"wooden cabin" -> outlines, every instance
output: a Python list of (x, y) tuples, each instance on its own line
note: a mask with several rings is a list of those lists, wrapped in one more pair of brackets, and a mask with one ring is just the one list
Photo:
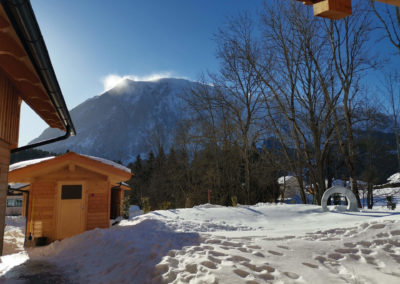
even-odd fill
[[(317, 16), (332, 19), (340, 19), (352, 15), (352, 0), (296, 0), (302, 2), (306, 5), (312, 5), (314, 10), (314, 15)], [(376, 1), (396, 6), (400, 6), (400, 0), (376, 0)]]
[[(34, 238), (46, 237), (48, 241), (60, 240), (95, 228), (108, 228), (110, 224), (110, 214), (112, 201), (112, 188), (120, 186), (122, 181), (128, 180), (131, 176), (131, 170), (119, 164), (103, 159), (70, 152), (60, 156), (38, 159), (17, 163), (10, 166), (9, 181), (14, 182), (29, 183), (25, 190), (29, 191), (29, 199), (27, 213), (27, 224), (26, 237), (30, 235)], [(128, 188), (120, 188), (122, 193)], [(120, 208), (123, 200), (119, 199)]]
[(66, 131), (65, 138), (75, 133), (74, 127), (64, 100), (41, 33), (29, 0), (1, 0), (0, 5), (0, 255), (2, 254), (4, 230), (5, 224), (6, 199), (8, 184), (7, 180), (10, 157), (10, 151), (17, 151), (24, 148), (17, 148), (19, 132), (20, 108), (22, 100), (51, 127)]

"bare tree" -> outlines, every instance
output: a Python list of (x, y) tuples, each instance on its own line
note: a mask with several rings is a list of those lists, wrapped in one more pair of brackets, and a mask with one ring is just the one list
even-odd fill
[(376, 16), (380, 24), (380, 29), (384, 31), (385, 36), (397, 50), (400, 55), (400, 7), (389, 5), (383, 5), (382, 3), (380, 7), (376, 6), (375, 0), (370, 0), (370, 4), (373, 12)]
[(397, 73), (389, 73), (385, 75), (385, 81), (384, 85), (386, 90), (385, 95), (385, 104), (387, 107), (387, 112), (392, 116), (393, 126), (394, 133), (397, 153), (398, 167), (399, 172), (400, 170), (400, 148), (399, 125), (400, 101), (400, 94), (399, 90), (400, 84), (400, 75)]
[(220, 73), (212, 75), (212, 80), (216, 93), (215, 100), (216, 106), (223, 110), (230, 120), (233, 132), (240, 148), (244, 165), (244, 189), (247, 195), (246, 202), (250, 203), (250, 164), (249, 151), (252, 144), (257, 142), (260, 135), (260, 130), (259, 126), (261, 119), (262, 98), (260, 91), (259, 77), (252, 67), (246, 59), (249, 55), (253, 57), (257, 56), (257, 44), (253, 36), (253, 22), (250, 16), (245, 13), (236, 18), (229, 21), (226, 29), (220, 30), (216, 36), (216, 40), (218, 47), (217, 56), (221, 63)]
[[(357, 185), (357, 181), (356, 146), (354, 140), (354, 126), (355, 120), (354, 116), (360, 80), (363, 73), (374, 65), (371, 59), (373, 57), (368, 48), (369, 35), (372, 29), (370, 15), (363, 9), (357, 9), (352, 17), (348, 17), (340, 21), (324, 20), (324, 32), (323, 36), (330, 46), (331, 57), (327, 60), (331, 60), (334, 72), (337, 79), (340, 92), (333, 96), (330, 90), (330, 85), (326, 78), (323, 68), (315, 57), (314, 60), (325, 98), (331, 109), (333, 114), (335, 131), (340, 151), (344, 157), (345, 163), (350, 176), (351, 184), (351, 188), (356, 197), (361, 208)], [(344, 117), (344, 129), (341, 127), (341, 117)], [(340, 108), (336, 104), (336, 100), (340, 100)]]
[[(262, 61), (248, 55), (247, 59), (255, 70), (263, 84), (262, 90), (263, 92), (270, 125), (281, 143), (284, 154), (288, 162), (290, 169), (295, 175), (302, 189), (300, 193), (304, 203), (305, 202), (304, 183), (305, 168), (314, 184), (315, 192), (315, 201), (319, 203), (326, 188), (325, 183), (325, 171), (324, 166), (333, 132), (331, 121), (332, 110), (325, 100), (317, 73), (315, 60), (319, 60), (320, 65), (329, 65), (323, 62), (323, 51), (327, 46), (320, 38), (321, 26), (317, 20), (300, 6), (294, 3), (288, 6), (284, 5), (279, 1), (273, 6), (266, 5), (263, 17), (264, 36), (263, 55)], [(331, 70), (326, 67), (327, 75), (331, 75)], [(296, 149), (293, 156), (292, 149)]]

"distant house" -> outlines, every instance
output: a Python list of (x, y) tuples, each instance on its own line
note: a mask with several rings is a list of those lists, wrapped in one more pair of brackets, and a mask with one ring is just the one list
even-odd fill
[(23, 199), (23, 192), (25, 192), (24, 188), (30, 185), (26, 184), (20, 183), (13, 183), (8, 185), (7, 199), (6, 206), (6, 216), (16, 216), (23, 215), (25, 214), (24, 209), (25, 209)]
[(397, 173), (396, 173), (392, 175), (387, 179), (388, 181), (388, 183), (393, 184), (400, 185), (400, 172), (399, 172)]
[(280, 189), (280, 195), (279, 200), (285, 199), (289, 199), (296, 198), (300, 195), (300, 187), (297, 179), (293, 176), (283, 176), (279, 178), (278, 177), (278, 182)]
[[(112, 204), (117, 202), (113, 199), (118, 194), (112, 194), (112, 188), (118, 188), (119, 197), (128, 187), (121, 187), (121, 182), (127, 180), (132, 176), (129, 169), (121, 165), (108, 160), (69, 152), (61, 156), (38, 159), (16, 163), (10, 166), (9, 177), (9, 182), (20, 182), (30, 184), (25, 188), (29, 193), (29, 197), (27, 213), (27, 224), (26, 237), (30, 235), (34, 238), (46, 237), (48, 241), (60, 240), (95, 228), (108, 228)], [(121, 209), (122, 203), (121, 197), (115, 205)]]
[(23, 211), (23, 197), (22, 193), (17, 193), (19, 194), (13, 194), (7, 195), (6, 210), (6, 216), (17, 216), (22, 215)]

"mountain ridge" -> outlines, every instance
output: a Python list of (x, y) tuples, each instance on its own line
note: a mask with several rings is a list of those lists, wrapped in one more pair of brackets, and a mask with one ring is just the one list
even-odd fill
[[(62, 153), (68, 150), (76, 152), (120, 161), (125, 164), (134, 161), (137, 155), (148, 153), (151, 149), (151, 137), (156, 127), (161, 126), (168, 134), (165, 138), (165, 147), (170, 147), (172, 140), (171, 133), (179, 120), (188, 116), (184, 109), (184, 101), (182, 97), (192, 88), (199, 83), (184, 79), (172, 78), (164, 78), (154, 81), (134, 81), (126, 78), (113, 88), (101, 94), (88, 99), (74, 108), (70, 112), (77, 131), (77, 135), (62, 141), (39, 147), (43, 150), (58, 153)], [(30, 144), (62, 135), (62, 131), (56, 129), (46, 128), (39, 137), (31, 141)]]

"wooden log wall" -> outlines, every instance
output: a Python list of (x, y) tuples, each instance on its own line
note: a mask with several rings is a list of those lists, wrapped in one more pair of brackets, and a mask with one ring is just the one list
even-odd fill
[(110, 183), (106, 181), (91, 181), (87, 183), (88, 192), (87, 190), (88, 197), (87, 224), (87, 231), (96, 228), (109, 228), (109, 214), (110, 216), (109, 208), (109, 204), (110, 202), (109, 198), (109, 194), (111, 191)]
[(35, 238), (45, 236), (52, 240), (56, 240), (56, 236), (55, 225), (57, 216), (55, 210), (57, 191), (57, 183), (49, 181), (39, 181), (31, 184), (30, 190), (29, 207), (27, 219), (27, 230), (26, 235), (29, 236), (30, 231)]
[(16, 90), (9, 79), (5, 75), (0, 69), (0, 138), (11, 145), (12, 147), (16, 147), (18, 143), (19, 125), (21, 99), (18, 95)]

